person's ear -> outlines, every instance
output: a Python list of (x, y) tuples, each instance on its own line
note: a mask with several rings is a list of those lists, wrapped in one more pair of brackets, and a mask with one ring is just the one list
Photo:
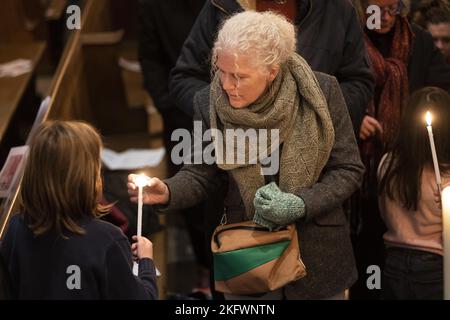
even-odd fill
[(268, 81), (271, 82), (269, 83), (274, 82), (273, 81), (276, 77), (277, 76), (280, 69), (279, 65), (275, 65), (273, 66), (269, 69)]

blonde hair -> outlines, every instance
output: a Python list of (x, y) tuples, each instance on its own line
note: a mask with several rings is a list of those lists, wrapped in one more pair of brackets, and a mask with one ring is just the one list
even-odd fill
[(53, 230), (64, 238), (63, 229), (78, 234), (83, 234), (84, 230), (78, 224), (80, 219), (87, 216), (99, 217), (107, 213), (111, 207), (100, 205), (99, 201), (102, 193), (101, 168), (101, 160), (100, 156), (102, 145), (101, 138), (95, 129), (86, 123), (81, 122), (49, 121), (38, 127), (30, 143), (30, 151), (25, 169), (19, 201), (21, 210), (28, 225), (35, 235), (41, 235)]
[(245, 11), (232, 16), (224, 22), (219, 32), (212, 51), (212, 62), (213, 72), (218, 68), (216, 66), (218, 53), (224, 51), (235, 54), (236, 59), (239, 55), (250, 54), (255, 57), (254, 61), (257, 68), (268, 70), (271, 66), (280, 65), (286, 61), (296, 50), (296, 42), (295, 27), (283, 16), (269, 11), (265, 12)]

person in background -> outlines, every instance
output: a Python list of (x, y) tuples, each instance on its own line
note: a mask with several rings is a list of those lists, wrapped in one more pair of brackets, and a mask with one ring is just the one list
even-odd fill
[[(366, 44), (376, 85), (374, 99), (367, 105), (366, 114), (363, 120), (359, 134), (361, 155), (366, 168), (366, 172), (362, 189), (354, 198), (352, 210), (352, 217), (358, 217), (359, 221), (354, 242), (360, 275), (359, 280), (353, 291), (356, 296), (363, 298), (378, 298), (380, 290), (369, 290), (366, 285), (367, 273), (367, 266), (376, 265), (382, 266), (384, 249), (382, 238), (385, 228), (379, 214), (377, 196), (377, 178), (376, 173), (381, 157), (389, 148), (399, 131), (401, 117), (404, 112), (404, 103), (409, 98), (409, 94), (426, 86), (436, 86), (450, 91), (450, 69), (439, 50), (434, 46), (432, 36), (421, 28), (408, 20), (409, 7), (408, 2), (399, 0), (358, 0), (354, 2), (358, 7)], [(381, 27), (370, 30), (366, 22), (369, 17), (365, 10), (372, 5), (377, 5), (381, 10)]]
[[(110, 211), (110, 207), (98, 204), (102, 193), (101, 166), (101, 152), (102, 144), (99, 134), (90, 125), (79, 122), (54, 121), (42, 124), (33, 135), (19, 196), (20, 212), (12, 217), (0, 248), (0, 253), (9, 271), (13, 296), (18, 299), (157, 299), (156, 273), (153, 261), (153, 250), (152, 243), (144, 237), (134, 237), (135, 242), (131, 247), (127, 238), (119, 228), (98, 218)], [(139, 277), (134, 276), (132, 272), (132, 263), (133, 255), (139, 262)]]
[(429, 140), (424, 118), (427, 111), (432, 112), (434, 140), (439, 161), (443, 188), (450, 183), (450, 145), (447, 140), (450, 135), (450, 95), (441, 89), (433, 87), (427, 87), (418, 91), (412, 95), (403, 115), (398, 136), (390, 152), (383, 157), (378, 171), (379, 185), (379, 203), (380, 213), (387, 227), (387, 231), (383, 236), (386, 250), (382, 284), (383, 284), (383, 299), (443, 299), (443, 262), (442, 215), (439, 190), (437, 186)]
[[(171, 140), (172, 131), (178, 128), (192, 129), (192, 118), (183, 113), (175, 107), (175, 101), (169, 94), (169, 72), (175, 65), (183, 45), (195, 20), (203, 5), (206, 0), (138, 0), (139, 59), (144, 80), (144, 87), (154, 101), (155, 106), (162, 116), (164, 127), (164, 143), (169, 154), (174, 144)], [(169, 174), (173, 175), (180, 169), (172, 163), (169, 163)]]
[(440, 50), (449, 65), (450, 65), (450, 12), (443, 9), (433, 8), (427, 14), (427, 30), (429, 31), (433, 38), (435, 46)]
[(447, 62), (450, 63), (450, 0), (411, 0), (411, 9), (410, 14), (412, 21), (424, 29), (429, 31), (433, 37), (434, 42), (437, 48), (439, 48)]
[[(171, 140), (171, 136), (174, 130), (181, 128), (192, 131), (192, 117), (187, 115), (175, 106), (175, 101), (169, 93), (168, 83), (170, 70), (174, 67), (179, 56), (183, 44), (203, 5), (206, 0), (138, 0), (139, 53), (139, 59), (142, 69), (145, 88), (153, 100), (156, 108), (162, 116), (163, 122), (163, 139), (167, 153), (170, 157), (172, 150), (176, 143)], [(203, 226), (203, 205), (184, 209), (182, 213), (190, 237), (197, 264), (197, 282), (193, 290), (200, 298), (203, 294), (208, 299), (210, 295), (209, 278), (208, 248), (205, 243), (205, 234)], [(172, 176), (180, 169), (181, 165), (175, 165), (169, 158), (168, 165), (168, 175)]]

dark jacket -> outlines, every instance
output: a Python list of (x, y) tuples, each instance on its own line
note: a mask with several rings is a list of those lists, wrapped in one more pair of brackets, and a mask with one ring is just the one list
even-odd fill
[[(345, 98), (355, 131), (358, 133), (366, 107), (372, 97), (373, 91), (373, 79), (367, 62), (362, 33), (355, 11), (348, 0), (305, 0), (309, 3), (306, 7), (305, 19), (296, 22), (298, 29), (297, 41), (298, 51), (306, 60), (313, 70), (333, 75), (338, 79)], [(189, 115), (193, 115), (193, 100), (195, 93), (206, 86), (210, 81), (210, 54), (221, 22), (232, 14), (243, 10), (235, 0), (211, 0), (206, 3), (194, 25), (188, 38), (184, 44), (181, 54), (171, 74), (170, 91), (179, 108)], [(299, 10), (301, 15), (302, 6)], [(304, 3), (304, 0), (297, 3)]]
[[(120, 229), (107, 222), (96, 219), (86, 219), (80, 224), (85, 230), (85, 235), (65, 234), (70, 239), (64, 239), (51, 233), (36, 237), (24, 222), (21, 215), (16, 215), (11, 218), (7, 232), (1, 244), (1, 253), (10, 273), (13, 291), (17, 299), (157, 299), (156, 276), (154, 265), (152, 259), (141, 259), (139, 263), (139, 279), (132, 274), (132, 256), (129, 242)], [(70, 266), (79, 266), (80, 284), (80, 289), (67, 286), (76, 283), (75, 277), (78, 272)]]
[(6, 264), (4, 263), (2, 255), (0, 253), (0, 301), (2, 300), (6, 300), (11, 299), (13, 298), (11, 285), (10, 280), (10, 276)]
[(149, 92), (155, 103), (156, 108), (162, 112), (171, 109), (175, 106), (174, 102), (169, 98), (168, 81), (170, 71), (175, 65), (183, 45), (195, 20), (203, 5), (206, 0), (139, 0), (138, 5), (139, 49), (139, 59), (142, 69), (145, 89)]
[[(304, 200), (306, 207), (306, 218), (298, 224), (299, 239), (301, 254), (308, 273), (306, 277), (286, 287), (285, 292), (289, 299), (317, 299), (330, 297), (344, 291), (355, 282), (357, 275), (347, 221), (342, 208), (342, 203), (359, 187), (364, 169), (359, 154), (351, 123), (340, 88), (335, 78), (321, 73), (315, 73), (327, 101), (335, 132), (335, 142), (326, 166), (323, 170), (319, 181), (309, 188), (300, 188), (296, 194)], [(165, 181), (170, 190), (171, 200), (165, 211), (188, 207), (200, 202), (211, 196), (211, 190), (216, 190), (218, 184), (222, 183), (223, 172), (216, 165), (199, 164), (195, 165), (185, 165), (177, 175)], [(202, 90), (196, 95), (194, 106), (195, 110), (194, 119), (202, 122), (203, 131), (210, 128), (209, 111), (209, 87)]]

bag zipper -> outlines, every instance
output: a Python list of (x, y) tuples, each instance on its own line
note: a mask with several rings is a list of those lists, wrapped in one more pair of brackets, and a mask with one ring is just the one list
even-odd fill
[[(243, 230), (260, 231), (264, 231), (271, 232), (268, 228), (260, 226), (261, 227), (255, 226), (231, 226), (233, 227), (225, 228), (217, 232), (214, 236), (214, 239), (219, 249), (221, 245), (219, 238), (219, 234), (225, 231), (232, 230)], [(279, 231), (287, 230), (286, 226), (278, 230)]]

